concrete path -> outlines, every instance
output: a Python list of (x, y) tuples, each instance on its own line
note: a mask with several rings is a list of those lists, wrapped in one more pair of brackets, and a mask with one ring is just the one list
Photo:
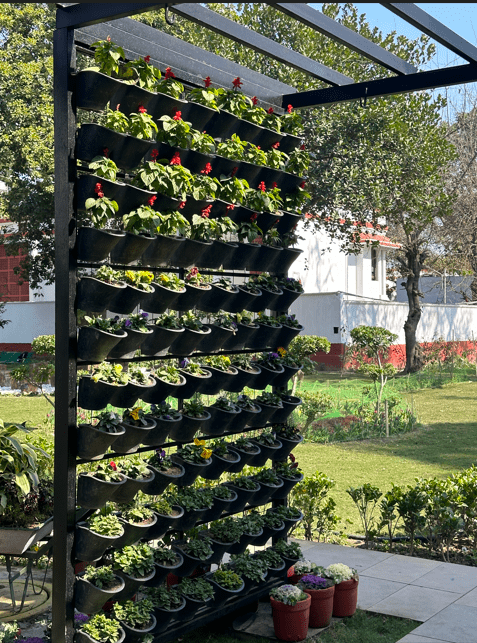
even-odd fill
[(358, 607), (363, 610), (407, 618), (422, 622), (414, 631), (396, 643), (477, 643), (477, 568), (460, 565), (323, 543), (298, 541), (301, 547), (305, 558), (325, 567), (333, 563), (343, 563), (357, 569), (360, 577), (358, 593)]

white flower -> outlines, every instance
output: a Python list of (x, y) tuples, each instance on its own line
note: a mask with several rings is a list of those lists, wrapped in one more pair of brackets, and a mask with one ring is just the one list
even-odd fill
[(356, 570), (344, 564), (340, 563), (336, 563), (328, 566), (324, 571), (325, 576), (334, 580), (335, 584), (338, 584), (344, 581), (353, 579), (358, 580), (358, 574)]

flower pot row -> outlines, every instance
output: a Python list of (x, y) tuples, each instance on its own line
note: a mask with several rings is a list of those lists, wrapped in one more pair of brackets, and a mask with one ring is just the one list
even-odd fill
[(196, 130), (205, 131), (215, 138), (229, 137), (235, 133), (241, 138), (267, 149), (277, 142), (280, 142), (280, 149), (288, 154), (301, 144), (301, 137), (280, 133), (239, 118), (223, 110), (218, 111), (190, 101), (175, 98), (164, 94), (151, 92), (143, 88), (128, 84), (93, 70), (82, 70), (76, 76), (76, 99), (78, 108), (101, 112), (109, 102), (115, 106), (119, 104), (122, 112), (126, 114), (137, 111), (140, 105), (144, 106), (155, 120), (164, 115), (174, 116), (177, 111), (181, 111), (183, 120), (189, 121)]

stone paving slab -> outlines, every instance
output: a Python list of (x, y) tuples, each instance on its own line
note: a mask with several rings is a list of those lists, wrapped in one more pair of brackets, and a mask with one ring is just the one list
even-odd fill
[[(410, 585), (406, 586), (385, 599), (380, 601), (368, 609), (371, 611), (414, 620), (424, 622), (448, 606), (462, 595), (456, 593)], [(459, 643), (465, 643), (461, 641)]]
[(450, 643), (442, 639), (438, 639), (418, 636), (413, 633), (410, 633), (396, 643)]
[(315, 543), (314, 546), (302, 550), (305, 558), (314, 562), (319, 565), (326, 567), (331, 564), (338, 563), (343, 563), (357, 569), (358, 573), (360, 574), (379, 563), (385, 562), (388, 558), (393, 558), (393, 554), (368, 550), (360, 549), (327, 543)]
[(452, 643), (476, 643), (477, 637), (477, 608), (459, 604), (451, 604), (445, 608), (414, 630), (413, 634), (417, 636), (426, 637), (434, 643), (441, 641)]
[(429, 588), (442, 589), (463, 594), (469, 592), (477, 587), (477, 569), (474, 567), (450, 563), (441, 563), (441, 564), (422, 576), (411, 582), (410, 584)]
[(377, 579), (364, 576), (360, 576), (358, 587), (358, 609), (366, 610), (386, 598), (387, 598), (406, 586), (405, 584), (381, 579)]
[[(401, 555), (393, 555), (385, 560), (377, 563), (373, 566), (366, 569), (361, 573), (368, 576), (405, 583), (411, 583), (444, 563), (420, 558), (413, 558)], [(372, 551), (367, 553), (373, 553)]]

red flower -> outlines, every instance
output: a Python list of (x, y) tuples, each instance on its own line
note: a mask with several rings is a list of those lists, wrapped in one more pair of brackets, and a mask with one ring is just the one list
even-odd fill
[(257, 189), (263, 192), (267, 191), (266, 190), (266, 186), (263, 180), (258, 186), (258, 188)]
[(300, 150), (305, 150), (305, 144), (303, 144), (300, 146)]
[(104, 193), (101, 191), (97, 192), (97, 194), (98, 198), (102, 198), (104, 197)]
[(104, 156), (107, 157), (108, 157), (109, 153), (109, 149), (108, 148), (104, 148), (103, 151)]
[(96, 183), (94, 191), (97, 193), (99, 193), (100, 192), (102, 188), (102, 184), (99, 182), (97, 183)]
[(145, 57), (144, 58), (144, 62), (149, 63), (150, 61), (150, 55), (149, 55)]
[(255, 213), (250, 217), (250, 221), (254, 222), (255, 221), (257, 220), (258, 216), (258, 215), (259, 214)]
[(305, 187), (305, 183), (306, 184), (304, 180), (300, 185), (299, 187), (302, 189), (306, 188)]
[(107, 42), (111, 42), (111, 38), (108, 34), (107, 38)]
[(207, 175), (212, 171), (212, 167), (210, 163), (207, 163), (204, 168), (200, 171), (201, 174), (205, 174)]
[(147, 111), (147, 110), (144, 106), (140, 105), (138, 108), (138, 112), (141, 113), (146, 113)]
[(274, 144), (272, 146), (273, 149), (278, 149), (279, 145), (280, 147), (280, 143), (279, 141)]
[(232, 171), (231, 173), (231, 177), (234, 177), (236, 173), (238, 170), (238, 166), (235, 166)]
[(235, 89), (237, 89), (241, 87), (243, 83), (241, 82), (240, 77), (236, 77), (233, 81), (232, 83)]
[(181, 201), (178, 207), (180, 208), (178, 209), (183, 209), (185, 207), (186, 203), (186, 201), (182, 201), (182, 203)]
[(206, 88), (210, 86), (211, 82), (211, 80), (209, 76), (207, 76), (205, 80), (204, 78), (204, 83)]
[(109, 464), (110, 467), (115, 471), (117, 471), (117, 466), (115, 462), (113, 461), (112, 460)]
[(121, 104), (117, 104), (116, 109), (116, 111), (119, 111), (120, 105)]
[(272, 189), (274, 189), (279, 186), (278, 185), (276, 182), (273, 182), (272, 185)]
[(279, 223), (279, 219), (276, 219), (274, 223), (274, 225), (277, 225)]
[(158, 196), (154, 195), (153, 196), (152, 195), (148, 201), (148, 205), (152, 207), (154, 203)]
[(291, 453), (290, 452), (289, 457), (292, 462), (295, 462), (296, 460), (295, 456)]
[(209, 218), (210, 212), (212, 208), (212, 204), (202, 210), (201, 213), (201, 217), (204, 218)]
[(256, 96), (255, 96), (251, 98), (252, 102), (252, 103), (254, 106), (258, 104), (258, 100)]
[(197, 267), (193, 267), (189, 272), (188, 278), (189, 277), (196, 276), (198, 273), (198, 269)]
[(268, 114), (273, 114), (273, 109), (271, 106), (267, 111)]
[(155, 148), (151, 151), (151, 157), (154, 162), (157, 158), (159, 154), (158, 150), (159, 149)]
[(174, 115), (173, 120), (178, 121), (182, 120), (181, 117), (181, 111), (176, 111), (175, 116)]
[(181, 161), (180, 157), (179, 152), (175, 152), (173, 157), (170, 162), (170, 165), (181, 165)]
[(165, 71), (165, 79), (171, 78), (175, 78), (175, 76), (173, 72), (172, 72), (170, 67), (167, 67)]
[(226, 211), (229, 211), (234, 210), (235, 206), (234, 204), (230, 204), (226, 206)]
[(293, 107), (290, 103), (287, 107), (287, 113), (291, 114), (291, 113), (293, 109)]

